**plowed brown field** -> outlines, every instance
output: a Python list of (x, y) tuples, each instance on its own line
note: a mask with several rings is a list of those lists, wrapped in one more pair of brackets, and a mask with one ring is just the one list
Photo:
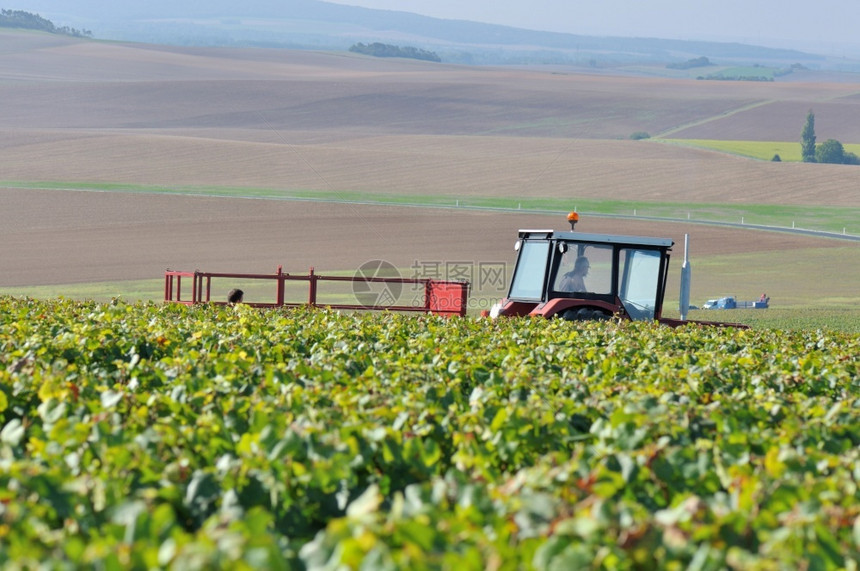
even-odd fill
[[(815, 108), (818, 132), (847, 143), (860, 141), (857, 86), (849, 83), (778, 83), (712, 82), (630, 78), (513, 69), (474, 68), (338, 54), (271, 50), (188, 49), (99, 43), (26, 33), (0, 32), (0, 133), (0, 224), (0, 287), (156, 278), (165, 268), (268, 272), (276, 268), (349, 270), (369, 259), (385, 259), (402, 268), (419, 261), (510, 262), (517, 227), (563, 227), (560, 221), (539, 215), (149, 194), (15, 189), (16, 182), (154, 185), (168, 187), (255, 187), (267, 189), (457, 197), (566, 198), (573, 207), (578, 199), (860, 206), (856, 167), (762, 162), (628, 138), (635, 131), (695, 138), (797, 140), (808, 109)], [(583, 230), (670, 236), (682, 244), (684, 232), (694, 233), (697, 255), (846, 247), (842, 243), (778, 234), (686, 225), (594, 219), (582, 223)]]

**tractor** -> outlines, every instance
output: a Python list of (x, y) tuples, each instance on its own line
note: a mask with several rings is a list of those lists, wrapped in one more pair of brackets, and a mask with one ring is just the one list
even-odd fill
[[(675, 244), (672, 239), (575, 232), (574, 228), (579, 219), (578, 213), (572, 212), (568, 215), (571, 231), (537, 230), (520, 230), (515, 246), (517, 258), (507, 296), (489, 311), (489, 317), (514, 316), (533, 316), (556, 317), (573, 321), (620, 319), (639, 321), (654, 320), (674, 327), (686, 323), (686, 312), (682, 308), (681, 319), (662, 318), (671, 247)], [(689, 271), (682, 271), (682, 299), (689, 296)], [(743, 327), (743, 325), (711, 322), (697, 322), (715, 325)]]

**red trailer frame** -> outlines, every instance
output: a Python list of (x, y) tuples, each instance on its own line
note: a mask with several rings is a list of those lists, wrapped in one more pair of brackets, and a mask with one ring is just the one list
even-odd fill
[[(466, 316), (469, 281), (449, 281), (424, 278), (377, 277), (359, 276), (328, 276), (316, 274), (312, 266), (307, 275), (296, 275), (284, 273), (280, 265), (275, 274), (249, 274), (195, 271), (191, 272), (165, 270), (164, 302), (191, 305), (202, 303), (224, 304), (228, 302), (211, 300), (212, 282), (213, 278), (231, 278), (245, 280), (267, 280), (275, 282), (275, 299), (274, 303), (258, 302), (242, 302), (255, 307), (291, 307), (308, 306), (350, 310), (381, 310), (430, 313), (447, 316)], [(413, 305), (347, 304), (318, 303), (318, 283), (322, 281), (361, 283), (366, 286), (370, 283), (407, 284), (423, 286), (422, 303)], [(307, 301), (285, 301), (285, 285), (287, 281), (304, 281), (308, 283)], [(191, 280), (191, 299), (183, 298), (183, 278)]]

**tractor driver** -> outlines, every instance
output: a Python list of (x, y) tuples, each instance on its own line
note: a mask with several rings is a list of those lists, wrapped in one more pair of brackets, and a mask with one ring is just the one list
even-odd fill
[(588, 273), (590, 266), (589, 260), (586, 257), (582, 256), (576, 259), (573, 270), (564, 274), (560, 289), (564, 291), (575, 292), (583, 292), (587, 291), (584, 280)]

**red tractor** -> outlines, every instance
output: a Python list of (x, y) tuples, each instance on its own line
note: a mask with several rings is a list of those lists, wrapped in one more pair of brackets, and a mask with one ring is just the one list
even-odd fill
[[(535, 230), (520, 230), (515, 247), (518, 255), (507, 297), (489, 311), (490, 317), (531, 315), (562, 318), (568, 320), (604, 320), (612, 318), (635, 320), (655, 320), (668, 325), (677, 326), (685, 323), (686, 311), (682, 311), (682, 320), (662, 318), (671, 247), (675, 244), (672, 239), (574, 232), (574, 227), (579, 218), (575, 211), (568, 215), (571, 231)], [(689, 271), (685, 261), (686, 284), (682, 283), (682, 298), (689, 298)]]

